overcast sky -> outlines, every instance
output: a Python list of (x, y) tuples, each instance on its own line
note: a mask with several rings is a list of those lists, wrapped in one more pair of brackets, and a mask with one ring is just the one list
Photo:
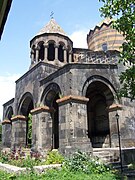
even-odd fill
[(98, 23), (102, 20), (100, 16), (99, 8), (103, 5), (97, 0), (36, 0), (13, 0), (12, 6), (6, 23), (0, 44), (0, 105), (0, 119), (2, 119), (2, 104), (14, 97), (15, 91), (15, 81), (23, 74), (28, 70), (30, 63), (30, 55), (29, 42), (41, 28), (45, 26), (45, 25), (50, 19), (50, 15), (53, 10), (54, 13), (54, 18), (56, 21), (63, 29), (73, 42), (74, 47), (87, 48), (86, 39), (87, 35), (90, 29), (94, 27)]

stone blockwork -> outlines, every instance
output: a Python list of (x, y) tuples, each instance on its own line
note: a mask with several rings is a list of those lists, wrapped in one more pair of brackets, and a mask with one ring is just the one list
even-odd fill
[[(120, 88), (119, 75), (123, 69), (122, 65), (118, 64), (119, 56), (119, 52), (115, 50), (117, 49), (105, 51), (94, 51), (90, 49), (73, 48), (73, 43), (70, 39), (58, 25), (53, 19), (30, 42), (31, 54), (31, 64), (29, 70), (21, 77), (16, 82), (16, 87), (15, 98), (4, 104), (3, 118), (9, 121), (3, 121), (3, 147), (8, 147), (17, 148), (15, 147), (30, 145), (33, 151), (45, 151), (49, 149), (58, 149), (63, 153), (70, 153), (77, 150), (77, 149), (88, 152), (92, 152), (94, 148), (114, 148), (119, 146), (118, 139), (118, 132), (116, 118), (116, 113), (119, 113), (119, 123), (122, 147), (130, 147), (131, 148), (135, 146), (135, 102), (130, 102), (130, 99), (125, 98), (117, 99), (117, 92)], [(90, 42), (90, 37), (88, 37), (88, 46), (95, 41)], [(31, 130), (32, 127), (32, 139), (29, 137)], [(52, 30), (52, 25), (56, 26)], [(6, 132), (10, 132), (8, 137)], [(103, 24), (101, 28), (102, 30), (103, 25), (108, 26), (108, 25)], [(95, 31), (99, 28), (95, 27)]]
[(59, 148), (62, 153), (68, 153), (79, 150), (80, 149), (84, 151), (91, 151), (91, 146), (90, 141), (87, 136), (87, 109), (86, 105), (88, 101), (88, 99), (84, 97), (76, 96), (69, 95), (58, 100), (57, 101), (58, 105), (59, 103), (59, 113), (60, 111), (59, 118), (59, 141), (60, 148)]
[(10, 148), (11, 146), (11, 129), (12, 129), (11, 125), (11, 121), (9, 120), (4, 120), (2, 123), (2, 142), (4, 142), (3, 145), (3, 147)]
[(13, 148), (13, 149), (17, 147), (24, 147), (26, 144), (26, 120), (28, 120), (24, 117), (26, 116), (18, 115), (16, 116), (11, 119), (12, 123), (12, 135), (11, 148)]
[(48, 150), (52, 149), (52, 117), (54, 110), (53, 108), (50, 108), (46, 106), (42, 106), (44, 107), (39, 107), (34, 109), (31, 111), (32, 117), (32, 147), (33, 151), (37, 151)]

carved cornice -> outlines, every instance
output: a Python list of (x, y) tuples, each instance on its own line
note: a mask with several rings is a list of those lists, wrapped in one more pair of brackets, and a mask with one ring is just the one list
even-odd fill
[(2, 125), (7, 124), (11, 124), (11, 121), (7, 119), (6, 119), (2, 121)]
[(42, 107), (38, 107), (32, 110), (31, 109), (31, 114), (37, 114), (43, 112), (54, 112), (54, 108), (51, 108), (47, 106), (40, 106)]
[(119, 110), (122, 110), (123, 108), (121, 104), (111, 104), (113, 105), (109, 106), (108, 111), (111, 112)]
[(90, 99), (82, 96), (78, 96), (70, 95), (68, 96), (64, 96), (63, 98), (59, 99), (56, 101), (58, 104), (70, 102), (74, 102), (87, 103), (89, 100)]
[(12, 119), (11, 117), (11, 121), (15, 121), (20, 120), (26, 121), (27, 119), (25, 116), (21, 115), (18, 115), (14, 116)]

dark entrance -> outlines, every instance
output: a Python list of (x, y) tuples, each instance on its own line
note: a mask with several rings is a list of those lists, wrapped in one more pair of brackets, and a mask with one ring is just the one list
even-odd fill
[(92, 147), (98, 148), (105, 147), (110, 147), (110, 132), (109, 121), (109, 117), (107, 108), (113, 101), (113, 96), (108, 86), (103, 83), (99, 81), (94, 81), (96, 82), (93, 82), (89, 85), (86, 93), (86, 97), (90, 98), (87, 106), (88, 124), (88, 137), (90, 138), (92, 145)]
[(59, 147), (59, 112), (58, 105), (56, 101), (58, 98), (59, 100), (59, 93), (57, 92), (54, 91), (56, 90), (50, 90), (47, 94), (45, 100), (45, 104), (50, 107), (54, 108), (54, 112), (52, 114), (51, 112), (52, 122), (52, 148), (54, 149), (58, 149)]
[(32, 141), (32, 117), (30, 113), (30, 111), (34, 108), (33, 103), (32, 95), (30, 93), (26, 93), (23, 98), (21, 102), (22, 102), (20, 108), (20, 114), (24, 115), (27, 119), (26, 124), (26, 146), (31, 147)]

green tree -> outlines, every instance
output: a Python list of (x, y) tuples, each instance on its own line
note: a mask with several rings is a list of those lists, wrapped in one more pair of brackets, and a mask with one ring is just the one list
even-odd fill
[(28, 119), (28, 131), (27, 135), (28, 141), (28, 145), (31, 146), (32, 136), (32, 116), (29, 112)]
[(2, 125), (0, 121), (0, 144), (2, 140)]
[(126, 66), (126, 70), (120, 74), (120, 81), (122, 85), (122, 87), (120, 91), (120, 95), (126, 97), (130, 97), (132, 101), (134, 98), (135, 100), (135, 0), (100, 0), (98, 1), (103, 2), (103, 6), (100, 9), (101, 13), (101, 17), (102, 16), (106, 18), (108, 17), (111, 18), (115, 18), (117, 19), (113, 21), (113, 28), (115, 28), (118, 32), (122, 33), (125, 38), (125, 44), (124, 42), (121, 48), (122, 48), (122, 50), (120, 54), (120, 61)]

